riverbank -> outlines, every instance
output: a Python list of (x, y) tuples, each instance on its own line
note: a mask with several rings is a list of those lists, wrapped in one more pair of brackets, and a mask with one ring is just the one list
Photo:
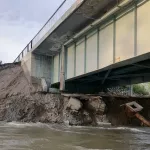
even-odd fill
[(5, 121), (9, 122), (13, 121), (28, 122), (56, 123), (66, 123), (72, 125), (97, 125), (100, 123), (110, 123), (116, 126), (121, 125), (130, 126), (128, 125), (135, 126), (141, 126), (141, 122), (134, 118), (128, 118), (124, 110), (120, 105), (124, 104), (131, 101), (136, 101), (144, 107), (143, 111), (141, 112), (144, 117), (150, 120), (150, 102), (149, 104), (150, 98), (137, 98), (113, 96), (112, 95), (104, 94), (95, 97), (91, 96), (89, 99), (79, 98), (74, 98), (66, 96), (59, 94), (43, 93), (41, 85), (30, 85), (19, 63), (15, 64), (11, 64), (0, 66), (0, 121)]

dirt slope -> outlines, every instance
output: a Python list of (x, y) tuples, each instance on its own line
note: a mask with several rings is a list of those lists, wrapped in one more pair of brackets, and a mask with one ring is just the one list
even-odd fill
[[(96, 123), (99, 118), (101, 119), (101, 116), (95, 117), (96, 116), (96, 112), (99, 112), (99, 108), (95, 108), (98, 106), (97, 103), (102, 100), (96, 100), (95, 102), (91, 101), (86, 101), (86, 105), (83, 106), (82, 101), (78, 100), (71, 102), (70, 98), (68, 98), (64, 97), (59, 94), (52, 94), (48, 93), (46, 94), (39, 92), (40, 87), (33, 87), (35, 86), (29, 84), (20, 65), (21, 64), (6, 64), (2, 66), (0, 66), (0, 120), (3, 121), (12, 121), (35, 122), (53, 122), (58, 123), (69, 122), (69, 124), (74, 125), (83, 125)], [(77, 108), (77, 103), (81, 105), (82, 109), (81, 107), (79, 110), (73, 110), (71, 109)], [(92, 106), (93, 110), (86, 110), (85, 106), (87, 105), (88, 106)], [(71, 108), (66, 108), (69, 107)]]
[(33, 86), (29, 84), (27, 79), (26, 78), (20, 65), (21, 64), (6, 64), (1, 66), (0, 67), (0, 120), (11, 121), (20, 121), (35, 122), (39, 121), (44, 122), (60, 122), (61, 118), (59, 117), (59, 113), (61, 109), (62, 105), (60, 105), (61, 101), (60, 102), (61, 97), (60, 95), (44, 94), (38, 92)]

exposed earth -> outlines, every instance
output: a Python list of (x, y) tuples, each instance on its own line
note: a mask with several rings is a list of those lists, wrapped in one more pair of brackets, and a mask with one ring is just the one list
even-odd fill
[(103, 94), (95, 97), (93, 96), (88, 99), (84, 99), (81, 97), (71, 97), (60, 94), (43, 93), (41, 87), (29, 84), (28, 80), (25, 76), (20, 64), (16, 63), (17, 64), (5, 64), (0, 66), (0, 121), (5, 121), (9, 122), (13, 121), (30, 122), (55, 123), (67, 123), (71, 125), (97, 125), (100, 123), (110, 123), (113, 125), (136, 125), (140, 126), (141, 124), (137, 119), (133, 118), (128, 118), (124, 110), (120, 105), (126, 103), (126, 102), (135, 100), (141, 104), (145, 108), (141, 113), (148, 119), (150, 119), (150, 104), (149, 102), (150, 98), (136, 98), (123, 97), (107, 95)]

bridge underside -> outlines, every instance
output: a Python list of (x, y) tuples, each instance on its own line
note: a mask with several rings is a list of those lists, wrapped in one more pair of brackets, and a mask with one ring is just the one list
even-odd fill
[[(49, 31), (49, 36), (44, 36), (38, 44), (37, 48), (34, 49), (33, 52), (34, 53), (42, 55), (53, 56), (59, 53), (61, 48), (61, 43), (65, 43), (68, 40), (72, 38), (75, 33), (77, 33), (83, 29), (89, 24), (104, 14), (110, 9), (113, 8), (118, 2), (122, 0), (94, 0), (88, 1), (83, 2), (83, 4), (78, 7), (78, 8), (74, 10), (74, 6), (67, 11), (65, 16), (68, 16), (66, 17), (67, 18), (63, 17), (59, 20), (60, 24), (55, 26), (53, 31)], [(65, 18), (64, 20), (62, 19)]]
[[(65, 81), (66, 87), (66, 91), (71, 92), (93, 93), (96, 93), (104, 90), (110, 87), (122, 85), (129, 85), (133, 84), (146, 82), (150, 81), (150, 53), (146, 53), (137, 57), (132, 58), (115, 64), (108, 66), (102, 69), (73, 78)], [(57, 83), (52, 85), (54, 87), (58, 87), (59, 89), (59, 83)]]

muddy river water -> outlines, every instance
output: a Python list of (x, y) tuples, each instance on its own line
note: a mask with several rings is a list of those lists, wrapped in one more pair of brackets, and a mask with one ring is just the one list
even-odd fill
[(36, 124), (30, 123), (15, 123), (17, 122), (8, 123), (0, 122), (0, 150), (150, 150), (150, 128), (138, 128), (116, 127), (95, 127), (97, 128), (91, 127), (72, 127), (53, 124), (54, 125), (37, 123)]

